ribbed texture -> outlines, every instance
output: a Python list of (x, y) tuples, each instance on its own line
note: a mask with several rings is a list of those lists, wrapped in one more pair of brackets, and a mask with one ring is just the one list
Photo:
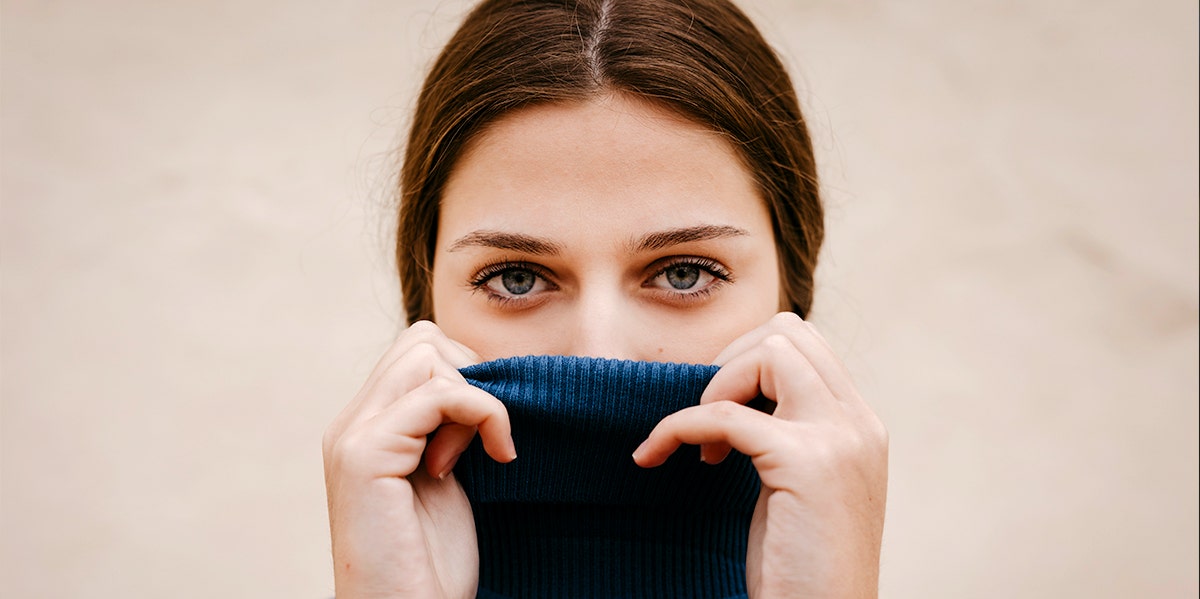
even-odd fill
[(480, 598), (725, 598), (745, 596), (745, 547), (759, 480), (748, 458), (735, 452), (718, 467), (701, 464), (697, 447), (684, 446), (661, 467), (642, 470), (629, 455), (664, 416), (696, 403), (718, 367), (557, 356), (536, 356), (497, 360), (461, 369), (468, 382), (498, 397), (508, 409), (519, 459), (500, 465), (486, 455), (477, 439), (460, 459), (454, 471), (474, 509), (480, 554)]

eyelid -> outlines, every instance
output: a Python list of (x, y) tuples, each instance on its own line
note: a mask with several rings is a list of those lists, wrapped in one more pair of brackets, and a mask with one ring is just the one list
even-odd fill
[[(485, 264), (477, 268), (467, 285), (473, 293), (483, 293), (487, 302), (505, 310), (523, 310), (535, 308), (551, 297), (546, 292), (558, 291), (559, 287), (553, 280), (553, 272), (540, 265), (520, 260), (500, 259)], [(503, 274), (513, 270), (524, 270), (532, 273), (545, 284), (546, 289), (533, 295), (511, 296), (501, 294), (489, 288), (489, 283)]]
[[(642, 287), (655, 291), (662, 301), (680, 305), (688, 305), (702, 301), (725, 285), (734, 281), (734, 274), (717, 259), (692, 255), (676, 255), (659, 258), (646, 266)], [(538, 306), (552, 297), (543, 292), (528, 296), (510, 296), (499, 294), (488, 288), (489, 282), (506, 272), (514, 270), (523, 270), (531, 272), (545, 283), (547, 291), (556, 291), (562, 289), (555, 281), (556, 276), (553, 271), (539, 264), (517, 259), (503, 258), (488, 262), (478, 267), (467, 285), (475, 292), (484, 292), (488, 301), (508, 309), (523, 310)], [(678, 266), (690, 266), (702, 270), (714, 279), (702, 289), (680, 292), (654, 289), (653, 281), (662, 276), (670, 269)]]
[(646, 269), (650, 273), (646, 280), (648, 282), (662, 275), (670, 268), (680, 266), (695, 266), (707, 272), (723, 282), (733, 282), (733, 274), (717, 260), (699, 256), (671, 256), (655, 261)]
[(557, 285), (553, 281), (553, 273), (547, 269), (537, 264), (518, 260), (502, 259), (487, 263), (479, 267), (469, 281), (470, 287), (480, 288), (493, 278), (507, 271), (514, 270), (528, 270), (543, 280), (552, 288), (557, 289)]

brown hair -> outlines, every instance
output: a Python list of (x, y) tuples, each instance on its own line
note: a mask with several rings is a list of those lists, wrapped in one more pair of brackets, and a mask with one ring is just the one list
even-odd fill
[(421, 90), (405, 152), (401, 174), (396, 258), (408, 320), (433, 319), (431, 278), (441, 192), (458, 155), (481, 129), (508, 111), (540, 103), (578, 101), (601, 93), (619, 92), (661, 104), (725, 136), (737, 147), (755, 178), (771, 215), (780, 260), (782, 305), (803, 316), (809, 312), (813, 294), (813, 276), (823, 235), (823, 216), (811, 143), (792, 84), (780, 61), (749, 19), (727, 0), (485, 0), (471, 12), (438, 57)]

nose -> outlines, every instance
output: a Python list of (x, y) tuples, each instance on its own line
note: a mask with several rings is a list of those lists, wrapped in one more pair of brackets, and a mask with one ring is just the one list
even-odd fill
[(653, 333), (637, 325), (637, 312), (634, 306), (629, 306), (626, 301), (614, 294), (594, 294), (581, 298), (572, 314), (573, 326), (568, 330), (563, 330), (562, 334), (569, 335), (566, 345), (569, 355), (617, 359), (638, 360), (648, 359), (640, 349), (645, 337)]

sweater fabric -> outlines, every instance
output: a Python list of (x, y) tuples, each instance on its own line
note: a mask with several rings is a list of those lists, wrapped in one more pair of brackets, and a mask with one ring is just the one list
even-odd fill
[(702, 464), (697, 447), (684, 445), (662, 466), (645, 470), (634, 463), (631, 454), (663, 417), (699, 402), (700, 395), (719, 367), (560, 356), (529, 356), (491, 361), (460, 369), (467, 381), (497, 397), (508, 409), (518, 459), (503, 465), (486, 456), (477, 437), (453, 469), (473, 508), (480, 558), (479, 599), (637, 598), (726, 599), (746, 596), (745, 559), (750, 520), (761, 483), (749, 458), (735, 451), (718, 466)]

